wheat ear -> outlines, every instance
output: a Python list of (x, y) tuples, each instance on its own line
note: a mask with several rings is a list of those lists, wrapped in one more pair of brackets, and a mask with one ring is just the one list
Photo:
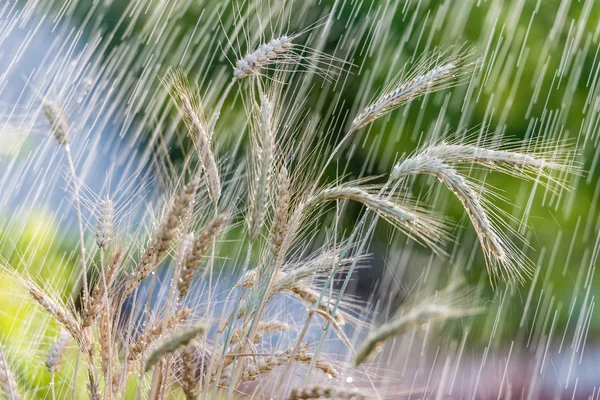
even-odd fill
[(412, 70), (397, 83), (390, 86), (374, 101), (362, 110), (353, 120), (350, 131), (355, 131), (367, 125), (391, 111), (423, 95), (450, 87), (456, 82), (458, 78), (471, 72), (475, 65), (471, 60), (472, 57), (468, 51), (462, 54), (447, 56), (436, 54), (423, 56)]
[(272, 39), (268, 42), (262, 44), (256, 49), (237, 61), (233, 71), (233, 76), (235, 80), (239, 80), (251, 76), (260, 74), (260, 70), (267, 65), (275, 63), (280, 60), (285, 59), (285, 55), (291, 51), (293, 46), (293, 39), (297, 36), (290, 36), (285, 35)]
[(274, 216), (270, 234), (269, 246), (272, 257), (273, 260), (277, 260), (286, 235), (288, 220), (288, 216), (291, 204), (291, 180), (286, 166), (282, 164), (280, 167), (280, 171), (278, 177), (278, 188), (274, 208)]
[(368, 400), (370, 397), (356, 389), (350, 389), (341, 387), (333, 386), (314, 385), (300, 388), (293, 388), (287, 400), (314, 399), (328, 399), (351, 400)]
[(392, 223), (408, 235), (423, 242), (436, 251), (440, 251), (439, 244), (444, 239), (445, 233), (443, 224), (437, 219), (419, 210), (406, 208), (384, 198), (376, 194), (372, 194), (358, 187), (346, 186), (335, 186), (337, 187), (327, 188), (318, 192), (309, 200), (307, 208), (317, 204), (336, 200), (341, 200), (345, 199), (359, 202)]
[(112, 239), (114, 224), (114, 204), (112, 200), (107, 198), (100, 201), (98, 207), (99, 211), (97, 220), (96, 237), (96, 244), (100, 250), (106, 250)]
[(165, 356), (188, 344), (198, 336), (206, 331), (206, 327), (205, 324), (195, 324), (190, 326), (183, 328), (164, 339), (159, 343), (157, 345), (147, 358), (145, 365), (145, 371), (148, 371)]
[(425, 174), (435, 176), (451, 190), (461, 202), (469, 217), (484, 251), (487, 266), (491, 276), (512, 279), (523, 280), (523, 274), (529, 273), (528, 265), (523, 255), (509, 240), (505, 238), (492, 221), (486, 209), (484, 199), (477, 189), (452, 167), (450, 163), (464, 163), (468, 162), (487, 166), (515, 176), (524, 177), (529, 177), (525, 172), (535, 173), (550, 178), (545, 169), (566, 170), (570, 168), (559, 156), (555, 159), (544, 157), (546, 154), (536, 154), (535, 149), (531, 154), (523, 152), (494, 149), (487, 149), (471, 145), (441, 144), (431, 146), (396, 164), (390, 175), (390, 181), (396, 181), (417, 174)]
[[(289, 325), (283, 322), (279, 321), (268, 321), (266, 322), (260, 322), (256, 330), (256, 334), (254, 338), (254, 343), (258, 343), (264, 335), (266, 333), (277, 331), (286, 331), (290, 329)], [(243, 339), (243, 328), (240, 328), (234, 332), (230, 340), (230, 344), (235, 344), (239, 342)]]
[(65, 309), (63, 306), (53, 299), (43, 290), (36, 284), (27, 278), (21, 277), (21, 281), (36, 302), (43, 308), (75, 338), (80, 341), (81, 337), (81, 330), (78, 322), (75, 318), (72, 313)]
[(225, 214), (220, 214), (208, 223), (199, 235), (192, 240), (189, 248), (186, 253), (182, 266), (180, 277), (177, 284), (180, 298), (183, 298), (188, 292), (200, 259), (212, 243), (213, 239), (220, 233), (228, 220), (228, 216)]
[(184, 307), (179, 310), (173, 315), (169, 317), (165, 320), (161, 320), (144, 331), (137, 339), (135, 343), (130, 346), (127, 358), (130, 363), (136, 361), (148, 347), (152, 345), (155, 340), (159, 338), (164, 326), (167, 331), (171, 331), (184, 322), (191, 312), (189, 308)]
[(156, 269), (163, 256), (168, 249), (171, 242), (176, 235), (177, 231), (186, 212), (188, 205), (194, 200), (198, 186), (198, 182), (195, 178), (191, 183), (185, 185), (181, 192), (176, 197), (172, 203), (159, 229), (151, 239), (145, 251), (142, 255), (135, 270), (130, 274), (125, 283), (125, 289), (123, 295), (125, 297), (132, 293), (149, 274)]
[(63, 330), (60, 335), (58, 339), (54, 342), (49, 351), (45, 361), (45, 364), (48, 369), (52, 371), (58, 371), (62, 362), (63, 357), (67, 347), (72, 338), (71, 334), (67, 330)]
[[(124, 249), (118, 249), (111, 255), (110, 260), (104, 271), (100, 272), (104, 275), (101, 276), (89, 297), (84, 320), (82, 326), (87, 327), (91, 325), (97, 316), (101, 305), (105, 302), (105, 297), (115, 278), (124, 256)], [(105, 303), (105, 307), (109, 306)]]
[(448, 319), (454, 319), (476, 314), (482, 312), (482, 308), (468, 305), (473, 302), (469, 297), (473, 291), (464, 291), (455, 285), (451, 285), (437, 296), (437, 298), (427, 300), (411, 308), (406, 313), (398, 312), (391, 321), (387, 322), (369, 334), (357, 350), (354, 360), (354, 365), (358, 366), (368, 359), (379, 346), (388, 339), (405, 332), (414, 327), (431, 322)]
[(21, 397), (18, 390), (18, 386), (13, 374), (10, 369), (1, 347), (0, 348), (0, 389), (4, 395), (8, 400), (20, 400)]
[(248, 220), (249, 230), (249, 236), (251, 241), (256, 240), (264, 224), (267, 211), (268, 196), (270, 188), (275, 148), (275, 143), (273, 107), (272, 103), (265, 94), (261, 92), (258, 113), (256, 133), (252, 134), (253, 166), (254, 181), (250, 193), (250, 211)]
[(171, 96), (174, 100), (181, 114), (184, 122), (194, 143), (199, 159), (200, 164), (204, 172), (205, 180), (210, 198), (216, 204), (220, 197), (222, 188), (220, 176), (217, 164), (213, 153), (211, 149), (211, 132), (207, 126), (203, 113), (200, 100), (200, 96), (197, 89), (191, 86), (184, 72), (180, 70), (175, 70), (165, 81), (169, 88)]
[(57, 101), (51, 100), (47, 100), (43, 102), (42, 107), (44, 113), (51, 125), (51, 132), (57, 141), (59, 145), (64, 146), (69, 143), (69, 126), (68, 119)]

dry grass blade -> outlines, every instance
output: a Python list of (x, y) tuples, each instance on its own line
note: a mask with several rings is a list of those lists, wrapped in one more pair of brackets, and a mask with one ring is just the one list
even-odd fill
[(333, 386), (314, 385), (300, 388), (293, 388), (287, 400), (314, 399), (328, 399), (351, 400), (368, 400), (370, 397), (356, 389), (350, 389), (341, 387)]
[(157, 344), (146, 360), (145, 367), (145, 371), (148, 371), (165, 356), (188, 344), (198, 336), (206, 331), (206, 325), (199, 323), (183, 328), (167, 337)]

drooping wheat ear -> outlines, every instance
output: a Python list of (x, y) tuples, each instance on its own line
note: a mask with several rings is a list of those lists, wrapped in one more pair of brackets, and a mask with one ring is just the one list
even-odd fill
[(354, 365), (358, 366), (369, 358), (377, 348), (387, 340), (395, 336), (405, 332), (414, 327), (428, 323), (448, 319), (454, 319), (477, 314), (483, 311), (483, 309), (473, 304), (473, 291), (462, 287), (458, 285), (452, 285), (442, 291), (435, 297), (431, 299), (427, 299), (421, 303), (409, 308), (406, 312), (402, 309), (395, 315), (391, 321), (385, 323), (374, 331), (370, 333), (360, 346), (354, 358)]
[(278, 179), (278, 185), (277, 196), (275, 201), (273, 222), (271, 228), (269, 244), (273, 260), (277, 260), (286, 235), (291, 199), (291, 183), (289, 174), (286, 166), (281, 164)]
[(475, 68), (476, 64), (473, 60), (472, 50), (448, 56), (443, 53), (429, 54), (422, 57), (411, 70), (385, 89), (379, 97), (360, 112), (353, 120), (350, 131), (358, 130), (393, 110), (425, 94), (445, 89), (457, 84), (460, 80), (459, 78), (468, 74)]
[[(295, 284), (285, 290), (292, 294), (310, 307), (314, 307), (316, 306), (320, 296), (319, 292), (312, 289), (301, 284)], [(318, 306), (318, 309), (323, 311), (333, 318), (342, 327), (345, 323), (344, 313), (339, 310), (333, 315), (334, 306), (335, 302), (333, 302), (327, 296), (323, 296)]]
[(48, 369), (52, 371), (58, 371), (59, 369), (67, 347), (72, 338), (71, 334), (67, 330), (63, 330), (57, 340), (53, 344), (49, 351), (46, 359), (45, 364)]
[(314, 399), (328, 399), (351, 400), (367, 400), (371, 398), (357, 389), (350, 389), (341, 387), (333, 386), (314, 385), (300, 388), (293, 388), (287, 400)]
[(194, 179), (189, 184), (185, 185), (181, 191), (175, 198), (171, 205), (158, 230), (151, 239), (145, 251), (141, 256), (136, 268), (127, 279), (125, 283), (124, 298), (131, 294), (149, 274), (157, 268), (162, 258), (168, 249), (171, 242), (176, 235), (189, 204), (194, 200), (198, 185), (198, 180)]
[(275, 129), (273, 107), (272, 103), (262, 91), (260, 97), (261, 102), (260, 106), (254, 107), (258, 109), (257, 127), (251, 136), (253, 159), (252, 165), (254, 178), (250, 193), (250, 211), (248, 220), (250, 241), (255, 241), (263, 227), (266, 216), (268, 199), (271, 183), (271, 179), (275, 149)]
[(474, 163), (489, 167), (522, 178), (534, 179), (540, 176), (552, 180), (546, 170), (568, 171), (571, 166), (559, 153), (552, 158), (550, 154), (541, 153), (537, 154), (535, 148), (532, 153), (504, 150), (497, 148), (488, 149), (470, 145), (455, 145), (443, 143), (431, 146), (400, 162), (394, 167), (390, 175), (390, 180), (395, 181), (417, 174), (433, 175), (446, 185), (458, 198), (467, 212), (482, 246), (490, 276), (496, 278), (523, 280), (523, 275), (530, 273), (527, 261), (521, 251), (495, 226), (486, 207), (486, 201), (482, 194), (484, 189), (468, 181), (452, 167), (451, 163)]
[(13, 374), (10, 369), (1, 347), (0, 348), (0, 389), (5, 397), (9, 400), (20, 400), (21, 398), (19, 393), (18, 386)]
[(100, 201), (98, 207), (98, 212), (96, 234), (96, 243), (99, 249), (104, 250), (108, 247), (112, 239), (114, 224), (114, 205), (111, 199), (107, 198)]
[(228, 215), (223, 213), (219, 215), (209, 222), (198, 236), (193, 239), (187, 252), (183, 262), (180, 277), (178, 281), (178, 289), (180, 298), (183, 298), (188, 292), (200, 259), (204, 254), (212, 242), (215, 237), (219, 235), (228, 220)]
[[(466, 143), (449, 143), (443, 142), (426, 147), (419, 153), (422, 157), (439, 159), (447, 163), (461, 163), (478, 164), (517, 177), (527, 179), (535, 179), (539, 176), (550, 182), (557, 182), (550, 176), (549, 171), (573, 173), (580, 173), (579, 168), (575, 161), (576, 151), (567, 143), (546, 144), (548, 143), (537, 144), (528, 142), (514, 143), (508, 142), (499, 144), (488, 140), (481, 142), (477, 145)], [(403, 177), (411, 172), (399, 167), (395, 174)]]
[(29, 292), (35, 301), (51, 315), (57, 322), (61, 324), (63, 328), (69, 332), (73, 337), (79, 341), (81, 338), (81, 330), (78, 323), (73, 314), (52, 298), (42, 289), (36, 284), (29, 279), (21, 277), (21, 282)]
[(159, 343), (157, 345), (150, 354), (146, 361), (145, 367), (145, 371), (149, 371), (154, 365), (167, 355), (177, 350), (178, 349), (187, 345), (198, 336), (206, 331), (206, 327), (205, 324), (198, 323), (181, 329), (173, 333), (164, 339)]
[(180, 70), (175, 70), (165, 79), (165, 83), (169, 89), (170, 94), (181, 114), (184, 122), (194, 143), (201, 166), (204, 172), (205, 180), (210, 198), (216, 204), (220, 198), (221, 192), (221, 182), (218, 167), (213, 153), (211, 147), (211, 132), (208, 127), (202, 110), (199, 92), (197, 89), (191, 86), (184, 71)]
[(258, 48), (237, 61), (233, 71), (234, 80), (239, 80), (254, 75), (259, 75), (262, 68), (270, 64), (286, 59), (285, 55), (291, 51), (293, 47), (292, 41), (297, 37), (284, 35), (279, 37), (271, 39), (269, 42), (261, 44)]
[(159, 338), (164, 327), (165, 331), (171, 331), (184, 322), (187, 317), (191, 314), (191, 309), (184, 307), (179, 310), (174, 314), (165, 320), (161, 319), (156, 323), (148, 328), (137, 338), (136, 342), (129, 347), (127, 358), (130, 363), (132, 363), (139, 359), (139, 358), (146, 349), (153, 344), (155, 340)]
[[(106, 267), (105, 270), (100, 272), (105, 275), (99, 278), (88, 300), (88, 304), (86, 308), (86, 314), (82, 326), (86, 327), (90, 326), (98, 315), (99, 308), (104, 302), (104, 297), (113, 283), (124, 256), (124, 249), (118, 248), (110, 257), (110, 261)], [(108, 303), (103, 306), (108, 306)]]
[[(292, 355), (295, 354), (293, 361), (306, 364), (310, 364), (313, 360), (314, 355), (306, 351), (308, 346), (305, 342), (301, 347), (300, 351), (294, 353), (294, 348), (290, 348), (282, 352), (279, 352), (269, 356), (258, 357), (245, 368), (240, 378), (240, 382), (253, 381), (258, 379), (261, 374), (270, 372), (276, 368), (283, 366), (290, 362)], [(337, 373), (336, 368), (324, 360), (320, 359), (316, 363), (315, 367), (329, 376), (336, 377)], [(230, 371), (226, 371), (221, 377), (220, 381), (222, 385), (228, 385), (230, 380)]]
[[(269, 321), (265, 322), (259, 322), (254, 338), (254, 343), (258, 343), (262, 338), (265, 334), (278, 331), (280, 332), (287, 331), (291, 328), (289, 325), (283, 322), (279, 321)], [(242, 327), (234, 332), (230, 341), (230, 344), (235, 344), (239, 342), (244, 338), (243, 334), (244, 328)]]
[(403, 206), (397, 204), (384, 198), (378, 194), (372, 194), (358, 187), (352, 186), (337, 186), (324, 189), (318, 192), (309, 199), (307, 210), (316, 204), (337, 200), (341, 200), (345, 199), (359, 202), (393, 224), (399, 229), (409, 236), (416, 240), (421, 241), (436, 251), (442, 252), (439, 245), (445, 238), (446, 233), (443, 223), (438, 219), (415, 207), (409, 208), (409, 202), (405, 202)]
[(51, 125), (51, 132), (59, 144), (59, 145), (64, 146), (69, 143), (69, 124), (67, 118), (58, 102), (53, 100), (47, 100), (43, 102), (42, 107), (45, 115)]

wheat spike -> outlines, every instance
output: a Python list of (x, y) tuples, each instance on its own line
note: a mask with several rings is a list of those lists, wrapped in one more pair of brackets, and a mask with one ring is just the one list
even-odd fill
[(145, 366), (145, 371), (148, 371), (165, 356), (188, 344), (199, 335), (206, 331), (206, 326), (203, 324), (196, 324), (183, 328), (167, 337), (157, 344), (153, 351), (151, 352), (146, 361)]
[(0, 348), (0, 389), (4, 395), (8, 400), (20, 400), (21, 398), (18, 390), (18, 386), (13, 374), (10, 369), (1, 347)]
[(216, 205), (221, 195), (221, 180), (217, 164), (213, 153), (211, 149), (211, 140), (212, 132), (210, 132), (205, 121), (200, 102), (200, 96), (197, 89), (191, 86), (184, 72), (180, 70), (176, 70), (164, 81), (170, 88), (170, 93), (182, 115), (182, 118), (194, 143), (200, 163), (204, 172), (205, 180), (210, 198)]
[(59, 369), (67, 347), (72, 338), (71, 334), (67, 330), (63, 330), (57, 340), (53, 344), (49, 351), (46, 359), (45, 364), (48, 369), (52, 371), (58, 371)]
[(314, 385), (300, 388), (293, 388), (287, 400), (314, 399), (328, 399), (351, 400), (367, 400), (371, 398), (357, 389), (350, 389), (341, 387), (333, 386)]
[(286, 234), (288, 221), (288, 216), (290, 208), (291, 196), (291, 183), (289, 174), (286, 166), (281, 164), (278, 179), (278, 189), (274, 209), (274, 218), (271, 228), (269, 245), (273, 260), (277, 260)]
[(125, 288), (123, 296), (126, 297), (133, 292), (148, 275), (156, 269), (163, 256), (168, 249), (171, 242), (174, 238), (185, 214), (188, 206), (194, 200), (198, 185), (198, 181), (195, 179), (189, 184), (184, 186), (181, 192), (174, 200), (163, 221), (158, 230), (151, 239), (136, 268), (127, 279), (125, 283)]
[(354, 131), (360, 129), (393, 110), (423, 95), (450, 87), (456, 82), (459, 77), (470, 73), (476, 64), (470, 61), (471, 57), (468, 51), (463, 54), (447, 56), (434, 54), (423, 56), (412, 70), (396, 84), (385, 90), (377, 99), (362, 110), (353, 120), (350, 130)]
[(100, 277), (89, 298), (88, 299), (88, 304), (86, 308), (86, 314), (82, 326), (87, 327), (91, 325), (97, 316), (101, 305), (104, 303), (104, 297), (113, 283), (124, 256), (124, 249), (118, 249), (111, 255), (109, 264), (107, 265), (106, 270), (101, 272), (104, 276)]
[(43, 308), (75, 338), (79, 340), (81, 337), (81, 330), (77, 321), (71, 312), (70, 312), (48, 295), (38, 285), (26, 278), (22, 277), (21, 281), (26, 288), (37, 303)]
[(233, 71), (233, 76), (235, 80), (240, 80), (252, 75), (259, 75), (261, 69), (270, 64), (275, 63), (280, 60), (285, 59), (285, 54), (291, 51), (293, 46), (293, 39), (297, 36), (290, 36), (285, 35), (272, 39), (268, 42), (262, 44), (255, 50), (237, 61)]
[(268, 197), (270, 189), (274, 155), (275, 149), (275, 129), (272, 103), (265, 94), (261, 92), (260, 99), (260, 106), (256, 107), (259, 113), (256, 131), (252, 136), (253, 166), (254, 181), (250, 193), (250, 210), (248, 223), (250, 240), (255, 241), (258, 236), (266, 218)]
[(477, 314), (482, 312), (482, 307), (472, 306), (471, 291), (465, 290), (459, 286), (455, 285), (451, 285), (442, 291), (434, 299), (427, 299), (421, 303), (409, 308), (406, 312), (402, 309), (395, 315), (391, 321), (387, 322), (369, 334), (357, 350), (354, 360), (354, 365), (358, 366), (368, 359), (373, 353), (383, 342), (412, 328), (420, 325), (436, 321), (448, 319), (454, 319)]
[(42, 107), (45, 115), (51, 125), (51, 132), (59, 144), (59, 145), (64, 146), (69, 143), (69, 124), (66, 116), (57, 101), (51, 100), (47, 100), (43, 102)]
[(98, 207), (99, 211), (97, 220), (96, 237), (96, 243), (99, 249), (104, 250), (108, 247), (112, 239), (114, 224), (114, 206), (113, 201), (107, 198), (100, 201)]
[(310, 199), (307, 208), (317, 204), (337, 200), (345, 199), (359, 202), (394, 224), (408, 235), (423, 242), (433, 249), (440, 252), (439, 243), (443, 241), (445, 234), (443, 224), (435, 218), (417, 209), (410, 209), (397, 204), (378, 195), (369, 193), (358, 187), (348, 186), (335, 186), (337, 187), (327, 188), (318, 192)]
[(193, 239), (187, 252), (183, 263), (180, 277), (177, 284), (180, 298), (183, 298), (188, 292), (191, 284), (200, 259), (204, 254), (213, 240), (221, 231), (228, 220), (228, 216), (225, 214), (220, 214), (208, 223), (199, 236)]
[(169, 317), (165, 320), (161, 320), (144, 331), (137, 339), (135, 343), (130, 346), (127, 358), (130, 363), (136, 361), (142, 354), (160, 335), (163, 330), (163, 328), (168, 331), (175, 329), (178, 325), (182, 324), (191, 312), (189, 308), (182, 308), (173, 315)]

